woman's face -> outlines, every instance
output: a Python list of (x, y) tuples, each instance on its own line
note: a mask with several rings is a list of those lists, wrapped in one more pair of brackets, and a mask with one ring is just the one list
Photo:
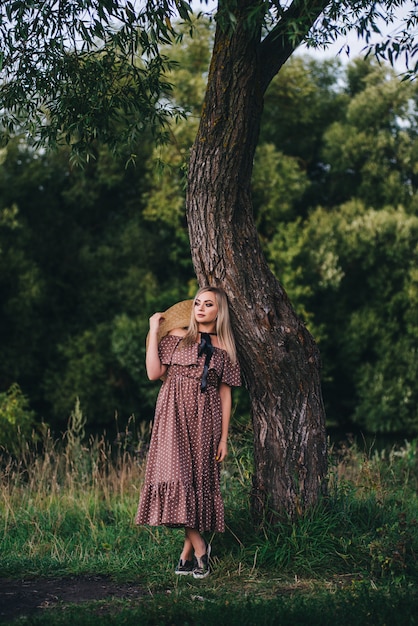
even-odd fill
[(198, 324), (204, 324), (206, 325), (213, 324), (216, 320), (218, 312), (218, 307), (215, 293), (209, 292), (203, 292), (195, 299), (194, 304), (194, 310), (195, 318)]

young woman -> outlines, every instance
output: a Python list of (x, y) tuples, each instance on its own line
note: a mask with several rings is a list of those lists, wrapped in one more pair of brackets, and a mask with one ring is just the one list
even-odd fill
[(136, 523), (156, 526), (185, 527), (185, 540), (175, 572), (180, 575), (189, 574), (196, 578), (205, 578), (210, 572), (209, 558), (210, 548), (201, 534), (206, 531), (224, 532), (224, 512), (220, 486), (220, 464), (227, 456), (227, 441), (231, 410), (231, 386), (240, 386), (240, 373), (230, 321), (226, 294), (219, 288), (207, 287), (199, 290), (193, 302), (188, 328), (174, 328), (159, 342), (160, 326), (167, 322), (162, 313), (156, 313), (151, 317), (146, 358), (147, 373), (150, 380), (164, 379), (157, 401), (144, 484), (140, 498)]

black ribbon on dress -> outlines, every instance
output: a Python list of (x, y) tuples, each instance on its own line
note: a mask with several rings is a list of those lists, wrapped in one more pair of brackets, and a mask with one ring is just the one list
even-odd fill
[(209, 366), (212, 355), (214, 351), (211, 341), (210, 335), (207, 333), (201, 333), (201, 341), (199, 345), (198, 352), (198, 356), (204, 354), (206, 355), (200, 388), (202, 392), (205, 392), (207, 388), (207, 379)]

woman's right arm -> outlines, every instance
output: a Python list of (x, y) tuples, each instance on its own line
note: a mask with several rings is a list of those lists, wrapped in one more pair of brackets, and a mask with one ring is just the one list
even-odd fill
[(159, 357), (158, 348), (158, 336), (157, 334), (159, 329), (160, 321), (164, 316), (160, 313), (155, 313), (149, 320), (150, 325), (149, 338), (146, 354), (146, 369), (149, 380), (157, 380), (165, 374), (167, 366), (162, 364)]

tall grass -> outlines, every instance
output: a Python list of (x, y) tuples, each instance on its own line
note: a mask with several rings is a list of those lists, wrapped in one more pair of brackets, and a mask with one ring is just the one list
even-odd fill
[[(102, 570), (123, 572), (137, 555), (133, 548), (138, 542), (138, 534), (132, 523), (133, 514), (143, 474), (144, 446), (143, 440), (134, 450), (130, 444), (130, 432), (120, 433), (116, 441), (110, 444), (104, 437), (84, 440), (84, 419), (77, 405), (70, 419), (68, 429), (61, 440), (54, 440), (49, 431), (45, 431), (41, 447), (35, 442), (25, 442), (18, 456), (12, 457), (4, 452), (0, 461), (1, 473), (1, 503), (0, 526), (1, 572), (11, 574), (28, 573), (32, 574), (59, 571), (73, 572)], [(120, 547), (130, 541), (130, 554)]]
[[(417, 441), (406, 443), (403, 447), (384, 452), (362, 453), (354, 444), (330, 450), (329, 496), (297, 520), (283, 520), (275, 526), (256, 527), (251, 517), (250, 500), (252, 465), (251, 445), (248, 438), (232, 435), (229, 458), (222, 473), (227, 525), (226, 533), (213, 538), (214, 575), (210, 578), (213, 591), (219, 593), (226, 579), (243, 589), (256, 585), (263, 597), (276, 593), (277, 586), (294, 587), (296, 581), (325, 581), (331, 587), (356, 585), (365, 580), (404, 587), (418, 579), (418, 501), (417, 497), (418, 475)], [(0, 575), (7, 576), (95, 573), (106, 574), (120, 580), (134, 580), (151, 590), (183, 582), (174, 580), (172, 570), (182, 545), (182, 532), (161, 528), (135, 527), (134, 518), (143, 477), (147, 432), (137, 433), (133, 419), (113, 442), (95, 437), (85, 440), (83, 415), (77, 405), (61, 440), (54, 440), (48, 431), (44, 432), (42, 444), (26, 442), (17, 457), (3, 452), (0, 459)]]

